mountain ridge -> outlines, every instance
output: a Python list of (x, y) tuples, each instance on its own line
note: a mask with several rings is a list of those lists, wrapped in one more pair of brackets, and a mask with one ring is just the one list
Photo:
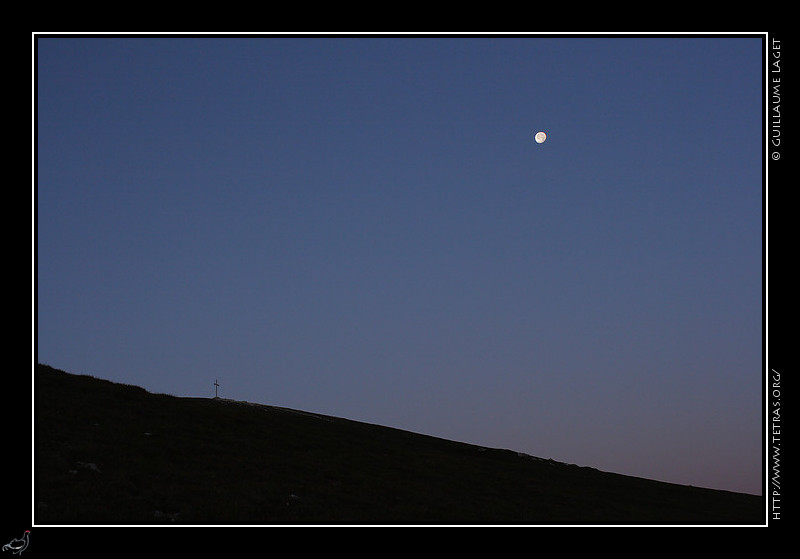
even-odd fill
[(498, 525), (765, 525), (763, 497), (655, 481), (544, 459), (506, 449), (494, 449), (352, 420), (264, 404), (217, 398), (192, 398), (153, 394), (140, 387), (69, 373), (38, 363), (34, 380), (34, 521), (40, 525), (160, 525)]

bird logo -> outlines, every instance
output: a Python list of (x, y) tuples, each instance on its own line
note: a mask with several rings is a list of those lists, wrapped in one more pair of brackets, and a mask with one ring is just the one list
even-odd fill
[(14, 539), (10, 542), (4, 545), (2, 548), (3, 551), (10, 551), (14, 554), (19, 554), (27, 548), (29, 541), (29, 537), (30, 531), (26, 529), (22, 539)]

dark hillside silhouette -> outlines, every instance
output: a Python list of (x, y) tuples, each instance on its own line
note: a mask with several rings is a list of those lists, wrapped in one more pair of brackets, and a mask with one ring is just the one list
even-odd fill
[(68, 373), (38, 364), (35, 375), (35, 412), (34, 499), (36, 524), (228, 524), (241, 525), (306, 524), (764, 524), (762, 497), (653, 481), (533, 457), (508, 450), (485, 448), (390, 428), (296, 410), (216, 398), (186, 398), (150, 393), (141, 388)]

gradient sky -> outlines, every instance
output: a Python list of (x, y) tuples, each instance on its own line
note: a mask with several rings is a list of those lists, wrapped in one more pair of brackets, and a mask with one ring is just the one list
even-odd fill
[[(36, 42), (36, 358), (39, 363), (179, 396), (214, 396), (214, 380), (219, 378), (220, 396), (323, 413), (652, 479), (759, 494), (762, 490), (762, 38), (408, 37), (223, 37), (39, 38)], [(532, 141), (538, 129), (549, 134), (544, 145)]]

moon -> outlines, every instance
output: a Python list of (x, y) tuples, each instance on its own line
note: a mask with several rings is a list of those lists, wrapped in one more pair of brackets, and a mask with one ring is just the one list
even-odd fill
[(545, 141), (547, 136), (546, 136), (545, 132), (540, 131), (536, 133), (535, 137), (535, 141), (540, 144), (544, 142)]

